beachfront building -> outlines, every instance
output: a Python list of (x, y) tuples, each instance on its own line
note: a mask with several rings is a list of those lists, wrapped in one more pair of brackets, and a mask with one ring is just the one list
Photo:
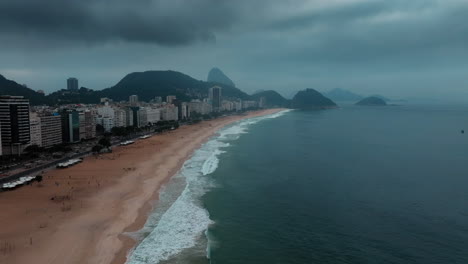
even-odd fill
[(222, 88), (218, 86), (215, 86), (209, 89), (209, 98), (212, 104), (212, 111), (217, 112), (219, 112), (221, 109), (221, 90)]
[(36, 145), (40, 147), (42, 146), (42, 139), (41, 126), (41, 122), (40, 118), (37, 113), (31, 112), (30, 115), (30, 141), (29, 145)]
[(96, 138), (96, 126), (95, 119), (91, 111), (89, 110), (85, 110), (87, 111), (81, 112), (79, 113), (80, 127), (80, 140), (86, 140)]
[[(1, 134), (0, 132), (0, 158), (3, 154), (2, 149)], [(1, 122), (0, 124), (0, 131), (1, 129)]]
[(189, 104), (190, 113), (195, 113), (203, 115), (208, 114), (210, 114), (212, 111), (212, 106), (208, 102), (197, 100), (192, 100)]
[(138, 112), (139, 116), (139, 127), (143, 127), (145, 126), (154, 124), (161, 120), (161, 114), (160, 109), (153, 108), (149, 107), (141, 107)]
[(153, 124), (157, 123), (161, 119), (161, 115), (160, 110), (155, 108), (148, 107), (146, 108), (147, 122)]
[(161, 113), (161, 119), (164, 120), (168, 120), (177, 121), (178, 119), (178, 107), (175, 106), (175, 105), (169, 104), (171, 105), (165, 105), (164, 107), (160, 108), (159, 109)]
[(259, 108), (266, 108), (267, 100), (266, 102), (266, 97), (260, 97), (258, 105)]
[(131, 108), (127, 108), (125, 109), (125, 113), (126, 119), (125, 117), (126, 122), (125, 120), (125, 125), (126, 127), (130, 126), (134, 126), (133, 118), (134, 118), (133, 110)]
[(106, 102), (104, 106), (97, 108), (97, 114), (100, 116), (114, 118), (115, 114), (115, 112), (114, 108), (110, 106), (108, 102)]
[(114, 120), (115, 119), (110, 117), (96, 116), (95, 119), (95, 123), (101, 125), (104, 129), (104, 131), (109, 132), (111, 131), (114, 126), (115, 128)]
[(49, 148), (55, 145), (62, 144), (63, 141), (62, 136), (62, 125), (61, 116), (57, 114), (53, 115), (48, 115), (40, 116), (41, 130), (41, 146), (45, 148)]
[(138, 127), (139, 127), (140, 121), (139, 108), (141, 107), (129, 107), (130, 111), (129, 115), (133, 116), (129, 119), (131, 119), (131, 122), (129, 126)]
[(140, 107), (138, 111), (139, 120), (138, 127), (143, 127), (147, 125), (148, 125), (147, 116), (147, 109), (144, 107)]
[(237, 101), (233, 104), (235, 104), (235, 111), (242, 111), (242, 100), (238, 100), (240, 101)]
[(235, 102), (224, 100), (223, 99), (221, 106), (221, 111), (235, 111), (236, 109), (236, 107)]
[(255, 101), (242, 101), (242, 109), (249, 109), (258, 107), (258, 103)]
[(118, 114), (118, 120), (119, 124), (123, 123), (122, 117), (123, 118), (125, 118), (120, 110), (121, 109), (115, 108), (110, 106), (108, 102), (106, 102), (104, 106), (97, 108), (97, 114), (94, 119), (96, 124), (100, 124), (104, 129), (106, 132), (110, 132), (113, 127), (118, 126), (119, 126), (116, 122), (116, 111)]
[(0, 118), (1, 130), (2, 152), (3, 155), (20, 155), (24, 149), (30, 142), (30, 120), (29, 100), (21, 96), (0, 96)]
[(162, 97), (155, 97), (154, 101), (155, 103), (156, 104), (160, 104), (158, 105), (162, 104)]
[(190, 108), (189, 103), (185, 102), (182, 102), (180, 105), (179, 114), (179, 118), (182, 120), (190, 118)]
[(127, 126), (127, 112), (124, 110), (120, 108), (115, 108), (114, 111), (114, 123), (115, 127), (123, 127)]
[(80, 113), (75, 110), (66, 110), (66, 109), (61, 112), (62, 130), (62, 141), (65, 143), (75, 143), (80, 141), (80, 119), (79, 114)]

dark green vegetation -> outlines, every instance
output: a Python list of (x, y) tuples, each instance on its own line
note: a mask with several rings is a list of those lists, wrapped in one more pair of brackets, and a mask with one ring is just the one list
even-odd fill
[(308, 88), (307, 90), (300, 91), (296, 94), (292, 100), (291, 104), (292, 108), (295, 108), (305, 110), (327, 109), (331, 108), (335, 108), (337, 105), (331, 100), (320, 93), (313, 89)]
[(265, 97), (266, 101), (266, 105), (269, 107), (275, 107), (273, 106), (282, 107), (288, 107), (290, 103), (290, 102), (277, 92), (272, 90), (267, 90), (269, 91), (263, 91), (256, 93), (252, 95), (252, 98), (257, 101), (260, 100), (261, 97)]
[[(148, 101), (157, 96), (163, 96), (174, 95), (179, 99), (185, 101), (191, 99), (207, 97), (209, 88), (215, 85), (214, 83), (200, 81), (182, 73), (174, 71), (148, 71), (144, 72), (137, 72), (129, 74), (114, 86), (110, 88), (101, 91), (101, 97), (108, 97), (118, 101), (127, 100), (130, 95), (134, 94), (138, 95), (140, 100)], [(229, 85), (222, 85), (223, 90), (222, 93), (225, 98), (236, 98), (247, 99), (249, 96), (241, 90)]]
[(384, 100), (378, 97), (370, 96), (372, 97), (369, 97), (365, 98), (360, 101), (356, 103), (356, 105), (365, 106), (386, 106), (387, 104)]
[(127, 101), (130, 95), (138, 95), (140, 101), (149, 101), (158, 96), (163, 97), (170, 95), (175, 95), (180, 101), (189, 101), (192, 99), (198, 99), (207, 98), (209, 89), (216, 84), (222, 87), (222, 96), (226, 99), (233, 99), (252, 100), (259, 101), (261, 97), (265, 97), (267, 107), (290, 107), (304, 109), (322, 109), (336, 107), (335, 103), (313, 89), (309, 89), (297, 93), (293, 100), (288, 100), (275, 91), (262, 91), (253, 95), (249, 95), (237, 88), (233, 86), (225, 84), (201, 81), (179, 72), (173, 71), (146, 71), (144, 72), (135, 72), (127, 75), (114, 86), (103, 90), (98, 91), (83, 87), (76, 91), (71, 91), (63, 89), (52, 93), (46, 96), (22, 85), (7, 79), (0, 75), (0, 94), (5, 95), (18, 95), (30, 99), (32, 105), (37, 105), (46, 104), (50, 105), (65, 104), (95, 104), (100, 103), (100, 99), (106, 97), (117, 101)]
[(39, 104), (43, 104), (47, 102), (47, 97), (42, 94), (35, 91), (29, 88), (24, 85), (21, 85), (11, 80), (6, 79), (4, 76), (0, 75), (0, 94), (3, 95), (20, 95), (30, 99), (31, 103), (34, 104), (38, 105)]
[[(48, 104), (52, 105), (57, 104), (82, 103), (100, 103), (100, 98), (107, 97), (117, 101), (128, 100), (128, 97), (135, 94), (139, 96), (139, 100), (145, 101), (149, 101), (157, 96), (164, 97), (170, 95), (175, 95), (178, 99), (186, 101), (190, 99), (197, 99), (207, 97), (209, 88), (217, 84), (215, 83), (200, 81), (182, 73), (174, 71), (147, 71), (145, 72), (136, 72), (127, 75), (113, 87), (98, 91), (82, 87), (77, 91), (60, 90), (45, 96), (19, 84), (13, 81), (7, 80), (1, 76), (0, 81), (0, 94), (7, 95), (18, 95), (30, 99), (33, 105), (44, 104)], [(223, 89), (223, 97), (228, 98), (233, 98), (248, 99), (251, 97), (239, 89), (228, 85), (221, 85)]]
[(209, 73), (208, 76), (207, 81), (209, 82), (222, 84), (230, 86), (235, 87), (235, 85), (233, 81), (227, 76), (218, 68), (212, 68)]

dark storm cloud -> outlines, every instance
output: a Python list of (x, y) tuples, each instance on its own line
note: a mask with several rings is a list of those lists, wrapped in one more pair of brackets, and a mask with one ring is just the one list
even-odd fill
[[(61, 88), (67, 76), (78, 76), (86, 86), (98, 89), (112, 85), (128, 72), (152, 69), (170, 69), (182, 71), (199, 79), (205, 79), (210, 67), (219, 66), (244, 89), (252, 91), (268, 87), (283, 90), (308, 87), (327, 89), (339, 86), (352, 89), (356, 92), (393, 94), (397, 96), (416, 95), (425, 90), (440, 96), (455, 97), (466, 96), (466, 73), (468, 69), (468, 28), (467, 24), (468, 0), (162, 0), (0, 0), (0, 72), (30, 86), (50, 91)], [(443, 87), (448, 91), (443, 91), (438, 88)]]
[(271, 24), (271, 28), (282, 30), (288, 30), (297, 28), (321, 25), (337, 26), (364, 19), (394, 12), (401, 10), (416, 12), (421, 12), (431, 7), (432, 0), (426, 0), (422, 1), (418, 0), (409, 1), (393, 0), (373, 0), (371, 1), (349, 1), (348, 3), (345, 1), (341, 1), (341, 4), (333, 5), (326, 7), (309, 10), (309, 12), (305, 12), (282, 19)]
[(295, 63), (303, 61), (308, 61), (315, 64), (340, 63), (369, 66), (377, 60), (386, 60), (390, 62), (397, 60), (406, 64), (423, 63), (432, 58), (437, 58), (441, 55), (455, 61), (465, 59), (468, 49), (468, 29), (466, 25), (468, 10), (468, 2), (464, 1), (406, 1), (363, 1), (318, 9), (274, 21), (267, 26), (268, 30), (282, 34), (290, 34), (297, 37), (290, 40), (287, 44), (292, 49), (286, 54), (280, 55), (275, 59), (282, 60), (287, 59)]
[(194, 1), (184, 0), (165, 1), (161, 0), (139, 0), (135, 1), (117, 0), (14, 0), (1, 0), (0, 5), (0, 30), (4, 38), (13, 37), (20, 40), (33, 41), (87, 42), (95, 43), (118, 40), (129, 42), (136, 42), (153, 43), (165, 45), (177, 45), (190, 43), (197, 40), (214, 40), (216, 32), (228, 28), (235, 18), (234, 5), (229, 1), (203, 0)]

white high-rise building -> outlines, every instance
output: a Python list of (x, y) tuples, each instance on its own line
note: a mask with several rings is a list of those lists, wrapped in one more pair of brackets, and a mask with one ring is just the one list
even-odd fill
[(143, 127), (149, 125), (154, 124), (160, 120), (160, 109), (157, 109), (149, 107), (142, 107), (138, 109), (139, 120), (139, 124), (138, 122), (139, 127)]
[(67, 79), (67, 90), (78, 90), (78, 79), (76, 78), (71, 77)]
[(99, 116), (95, 118), (96, 125), (97, 124), (101, 124), (106, 132), (110, 132), (111, 130), (114, 126), (114, 118), (108, 117)]
[(161, 119), (160, 115), (160, 111), (159, 109), (151, 108), (146, 108), (147, 116), (147, 122), (153, 124), (157, 123)]
[(30, 145), (36, 145), (40, 147), (42, 146), (42, 142), (41, 125), (41, 120), (38, 116), (37, 113), (30, 113), (30, 128), (31, 140), (29, 144)]
[(210, 103), (203, 101), (204, 102), (197, 100), (193, 100), (193, 101), (189, 103), (189, 108), (191, 113), (192, 112), (197, 113), (202, 115), (209, 114), (212, 112), (212, 106)]
[(126, 119), (127, 121), (127, 113), (125, 110), (118, 108), (117, 107), (114, 111), (114, 125), (117, 127), (123, 127), (127, 126)]
[(115, 114), (115, 111), (107, 102), (104, 106), (97, 108), (97, 111), (98, 115), (105, 117), (107, 117), (114, 118)]
[(55, 145), (62, 144), (63, 140), (62, 139), (62, 125), (61, 116), (59, 115), (49, 115), (47, 116), (42, 116), (40, 117), (41, 121), (41, 132), (42, 144), (41, 142), (42, 147), (47, 148), (51, 147)]
[(175, 106), (171, 104), (172, 105), (167, 105), (165, 106), (166, 107), (160, 108), (161, 114), (161, 119), (164, 120), (173, 120), (177, 121), (178, 119), (178, 107)]
[(129, 101), (130, 105), (135, 106), (138, 104), (138, 96), (136, 95), (132, 95), (129, 97)]

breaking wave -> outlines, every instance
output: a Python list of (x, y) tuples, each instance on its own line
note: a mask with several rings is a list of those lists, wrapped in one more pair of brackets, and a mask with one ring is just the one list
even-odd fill
[[(140, 232), (146, 235), (138, 246), (130, 253), (127, 264), (139, 264), (148, 263), (155, 264), (173, 257), (185, 250), (194, 247), (203, 235), (209, 237), (207, 232), (209, 225), (213, 223), (210, 219), (208, 211), (200, 205), (200, 199), (214, 184), (208, 175), (216, 171), (219, 163), (219, 156), (226, 151), (221, 150), (229, 146), (228, 142), (238, 139), (242, 134), (246, 133), (249, 126), (266, 119), (276, 118), (285, 114), (289, 109), (271, 115), (241, 120), (218, 131), (218, 135), (207, 142), (186, 161), (176, 177), (171, 181), (183, 191), (177, 191), (177, 187), (165, 186), (161, 191), (160, 198), (161, 208), (156, 208), (155, 212), (149, 218), (146, 225)], [(209, 259), (210, 244), (209, 240), (206, 249), (207, 256)], [(181, 195), (175, 197), (167, 192), (174, 192)]]

